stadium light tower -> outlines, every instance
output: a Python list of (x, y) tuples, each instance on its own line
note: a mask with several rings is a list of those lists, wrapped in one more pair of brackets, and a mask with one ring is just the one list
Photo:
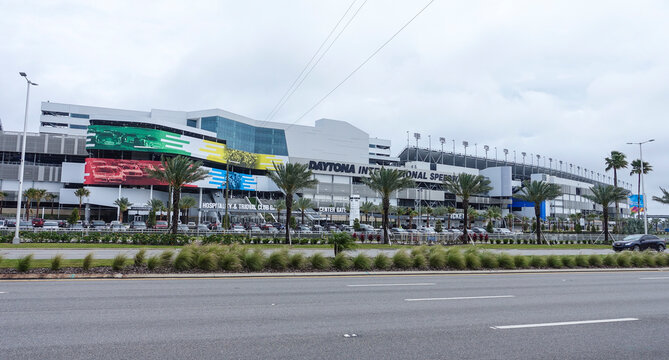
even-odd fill
[(444, 148), (444, 144), (446, 140), (445, 137), (440, 137), (439, 140), (441, 144), (441, 156), (440, 163), (444, 164), (443, 163), (443, 158)]
[(464, 148), (464, 167), (466, 167), (466, 160), (467, 152), (467, 148), (469, 144), (468, 141), (463, 141), (462, 144)]
[(29, 80), (25, 72), (19, 72), (20, 76), (24, 77), (27, 82), (27, 87), (26, 102), (24, 118), (24, 125), (22, 143), (21, 160), (19, 174), (19, 180), (17, 196), (17, 208), (15, 230), (15, 234), (12, 243), (15, 244), (20, 244), (20, 238), (19, 234), (20, 226), (20, 217), (24, 177), (25, 159), (26, 148), (27, 132), (27, 126), (29, 102), (30, 86), (38, 86), (38, 84)]
[(456, 163), (455, 162), (455, 139), (452, 139), (453, 147), (452, 157), (453, 161), (453, 165), (454, 167)]
[(539, 171), (539, 170), (541, 155), (537, 154), (536, 153), (537, 163), (537, 171)]
[(505, 148), (506, 149), (503, 149), (505, 161), (505, 165), (507, 165), (507, 158), (509, 151), (509, 150)]
[(416, 141), (416, 161), (418, 161), (418, 141), (421, 137), (421, 134), (419, 133), (414, 133), (414, 137)]
[(553, 160), (552, 157), (549, 157), (549, 174), (553, 173), (552, 172), (552, 164)]
[(485, 155), (485, 167), (487, 168), (488, 164), (487, 166), (487, 159), (489, 148), (489, 146), (488, 145), (484, 145)]
[(647, 213), (647, 204), (645, 192), (644, 179), (644, 168), (642, 150), (642, 146), (643, 144), (655, 141), (655, 139), (651, 139), (641, 142), (629, 142), (626, 144), (633, 145), (639, 145), (640, 155), (640, 159), (639, 159), (641, 167), (640, 170), (641, 184), (642, 192), (642, 196), (644, 203), (643, 211), (644, 215), (644, 234), (648, 234)]
[(527, 153), (526, 152), (522, 152), (521, 154), (523, 158), (523, 176), (525, 176), (525, 161)]
[(477, 148), (478, 150), (477, 143), (475, 143), (475, 168), (479, 169), (478, 168), (477, 164), (478, 158), (478, 153)]

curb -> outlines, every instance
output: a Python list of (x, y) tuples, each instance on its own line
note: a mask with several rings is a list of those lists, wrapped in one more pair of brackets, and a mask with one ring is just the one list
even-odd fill
[(320, 277), (353, 277), (376, 276), (415, 276), (438, 275), (451, 275), (522, 274), (569, 273), (609, 273), (632, 272), (669, 272), (669, 267), (663, 268), (620, 268), (598, 269), (587, 268), (579, 269), (534, 269), (512, 270), (446, 271), (392, 271), (370, 272), (305, 272), (261, 273), (206, 273), (184, 274), (177, 273), (163, 274), (123, 274), (119, 273), (113, 274), (0, 274), (0, 280), (29, 280), (46, 279), (61, 280), (84, 279), (202, 279), (221, 278), (225, 279), (258, 278), (297, 278)]

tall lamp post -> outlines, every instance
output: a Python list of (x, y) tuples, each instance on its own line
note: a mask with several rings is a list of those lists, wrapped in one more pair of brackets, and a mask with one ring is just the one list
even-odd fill
[(229, 188), (229, 164), (231, 163), (236, 165), (240, 164), (239, 162), (230, 160), (226, 160), (226, 176), (225, 197), (225, 205), (224, 230), (228, 230), (229, 228), (229, 220), (228, 210)]
[(485, 155), (485, 168), (489, 167), (488, 166), (488, 155), (489, 147), (488, 145), (484, 145)]
[(414, 133), (414, 137), (416, 141), (416, 156), (415, 161), (418, 161), (418, 141), (421, 137), (421, 134), (419, 133)]
[(642, 146), (643, 144), (655, 141), (655, 139), (651, 139), (641, 142), (629, 142), (626, 144), (633, 145), (639, 145), (640, 155), (640, 174), (641, 180), (642, 196), (644, 203), (643, 211), (644, 215), (644, 234), (648, 234), (647, 213), (647, 204), (645, 192), (644, 181), (644, 167), (642, 151)]
[(25, 111), (24, 120), (24, 126), (22, 143), (21, 160), (20, 168), (19, 173), (19, 183), (17, 197), (17, 208), (15, 230), (15, 235), (12, 242), (14, 244), (20, 244), (20, 238), (19, 234), (20, 226), (21, 198), (22, 197), (24, 177), (25, 155), (26, 149), (27, 129), (28, 113), (29, 103), (30, 85), (37, 86), (39, 85), (33, 82), (28, 79), (25, 72), (19, 72), (20, 76), (24, 77), (27, 82), (27, 90)]
[(462, 144), (464, 148), (464, 166), (465, 168), (467, 164), (466, 163), (467, 157), (466, 159), (467, 152), (467, 148), (469, 144), (468, 141), (463, 141)]
[(443, 159), (444, 149), (444, 144), (446, 140), (444, 137), (440, 137), (439, 140), (441, 144), (441, 154), (440, 163), (442, 164), (444, 163)]

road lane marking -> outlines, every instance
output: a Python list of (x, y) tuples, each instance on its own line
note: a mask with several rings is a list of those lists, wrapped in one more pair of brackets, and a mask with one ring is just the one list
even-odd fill
[(348, 287), (377, 287), (396, 286), (431, 286), (436, 284), (434, 283), (405, 283), (385, 284), (381, 283), (379, 284), (357, 284), (345, 285)]
[(669, 279), (669, 277), (643, 277), (639, 279), (643, 280), (665, 280)]
[(403, 300), (412, 302), (415, 301), (430, 301), (453, 300), (459, 300), (480, 299), (484, 299), (507, 298), (511, 298), (516, 297), (513, 295), (497, 295), (493, 296), (481, 296), (459, 297), (437, 298), (423, 298), (405, 299)]
[(528, 324), (518, 325), (492, 326), (491, 325), (490, 329), (514, 329), (525, 328), (546, 327), (559, 326), (578, 325), (589, 324), (608, 323), (619, 322), (638, 321), (638, 318), (619, 318), (617, 319), (608, 319), (596, 320), (576, 321), (562, 322), (546, 323)]
[(7, 292), (0, 291), (0, 294), (5, 294)]

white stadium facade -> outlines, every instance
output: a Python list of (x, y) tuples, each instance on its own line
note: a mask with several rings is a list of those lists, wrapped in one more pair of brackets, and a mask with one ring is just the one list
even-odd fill
[[(209, 171), (208, 178), (185, 187), (183, 195), (195, 197), (198, 206), (190, 213), (200, 219), (219, 221), (224, 211), (226, 181), (230, 191), (228, 208), (235, 221), (260, 221), (277, 215), (273, 203), (282, 195), (265, 173), (277, 163), (307, 163), (318, 181), (316, 188), (304, 190), (299, 196), (311, 199), (315, 208), (307, 212), (309, 220), (342, 219), (352, 197), (379, 204), (381, 198), (360, 181), (374, 169), (383, 166), (405, 170), (416, 182), (417, 187), (393, 193), (391, 205), (416, 208), (452, 205), (461, 211), (461, 199), (443, 190), (442, 184), (445, 178), (462, 173), (479, 174), (489, 178), (493, 191), (471, 198), (471, 205), (478, 209), (499, 205), (505, 215), (510, 212), (517, 216), (533, 216), (533, 206), (513, 198), (524, 180), (542, 180), (561, 185), (564, 195), (542, 205), (542, 216), (563, 218), (575, 213), (602, 212), (601, 207), (584, 198), (595, 183), (612, 184), (612, 177), (560, 160), (547, 159), (532, 153), (515, 153), (501, 148), (499, 158), (487, 147), (475, 150), (476, 154), (455, 151), (455, 141), (440, 138), (438, 149), (406, 145), (397, 156), (392, 156), (390, 141), (373, 137), (359, 128), (345, 121), (321, 119), (311, 126), (259, 121), (218, 109), (187, 112), (183, 111), (152, 110), (148, 112), (43, 102), (41, 108), (39, 133), (28, 133), (24, 189), (35, 187), (57, 195), (53, 208), (61, 215), (80, 205), (74, 192), (77, 188), (86, 187), (92, 195), (83, 200), (86, 219), (116, 220), (117, 209), (114, 203), (119, 197), (127, 197), (132, 204), (126, 219), (140, 219), (148, 214), (147, 201), (153, 198), (167, 201), (168, 188), (146, 174), (146, 169), (157, 166), (162, 156), (183, 155), (202, 162)], [(15, 213), (22, 133), (4, 131), (0, 130), (0, 150), (1, 154), (0, 189), (8, 195), (4, 198), (3, 218)], [(622, 216), (630, 214), (628, 204), (620, 203)], [(43, 202), (43, 206), (49, 216), (51, 204)], [(618, 185), (631, 190), (631, 184), (622, 183)]]

